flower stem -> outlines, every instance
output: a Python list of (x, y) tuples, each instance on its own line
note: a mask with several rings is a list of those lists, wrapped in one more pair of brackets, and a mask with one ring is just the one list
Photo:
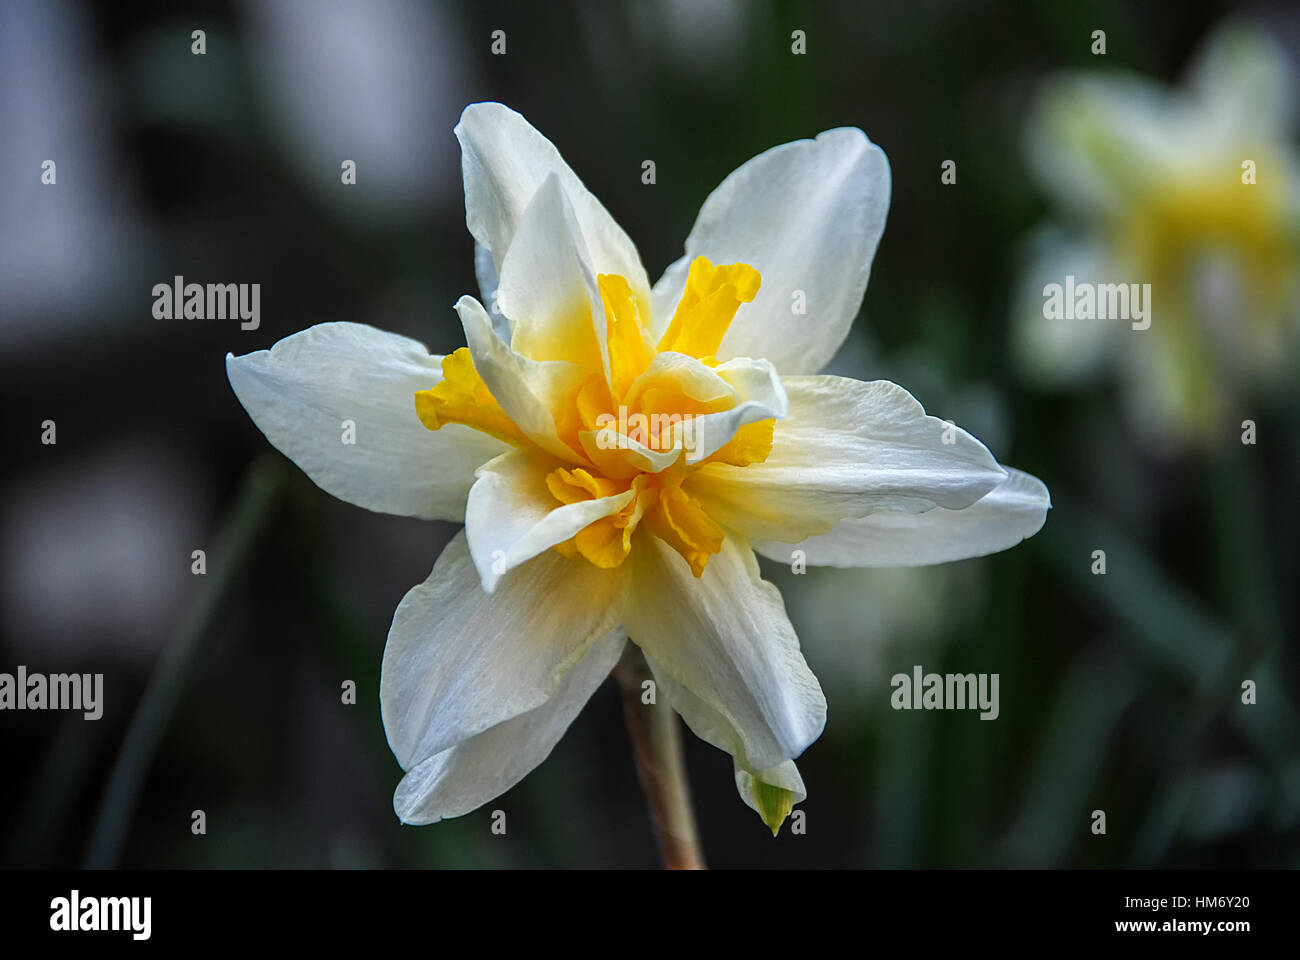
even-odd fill
[(613, 673), (620, 685), (623, 697), (625, 718), (640, 780), (646, 796), (656, 837), (666, 869), (704, 869), (705, 865), (700, 847), (681, 742), (680, 726), (674, 711), (665, 703), (643, 703), (644, 682), (652, 679), (650, 670), (639, 648), (630, 642)]

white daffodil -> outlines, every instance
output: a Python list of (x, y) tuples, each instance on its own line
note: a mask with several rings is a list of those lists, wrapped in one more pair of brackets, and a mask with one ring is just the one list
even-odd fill
[[(1044, 387), (1080, 384), (1111, 364), (1120, 371), (1128, 412), (1144, 438), (1173, 449), (1223, 436), (1225, 423), (1239, 401), (1286, 370), (1300, 322), (1300, 166), (1293, 144), (1294, 77), (1283, 54), (1266, 35), (1231, 24), (1216, 30), (1192, 65), (1182, 89), (1169, 89), (1136, 75), (1115, 71), (1086, 71), (1059, 77), (1047, 84), (1027, 128), (1030, 165), (1055, 202), (1062, 221), (1041, 231), (1024, 283), (1018, 312), (1017, 353), (1029, 378)], [(1114, 284), (1149, 284), (1145, 317), (1121, 316), (1098, 307), (1085, 311), (1045, 309), (1047, 286), (1068, 282), (1076, 289)]]
[[(886, 157), (859, 129), (838, 129), (769, 150), (735, 170), (706, 200), (680, 258), (652, 288), (635, 246), (540, 133), (500, 103), (467, 107), (459, 124), (468, 226), (479, 246), (484, 295), (500, 316), (469, 295), (456, 304), (468, 345), (442, 357), (413, 340), (349, 322), (316, 325), (256, 354), (226, 358), (231, 387), (264, 435), (330, 494), (375, 511), (465, 522), (427, 577), (401, 600), (388, 637), (381, 682), (383, 719), (391, 747), (406, 773), (394, 796), (399, 818), (417, 825), (467, 813), (511, 787), (542, 761), (619, 658), (628, 637), (644, 652), (661, 692), (696, 734), (734, 756), (738, 790), (774, 830), (806, 792), (793, 762), (824, 728), (826, 705), (774, 587), (761, 578), (754, 551), (788, 563), (797, 549), (813, 564), (863, 566), (937, 563), (1006, 549), (1039, 530), (1049, 505), (1046, 487), (1025, 473), (1004, 469), (975, 437), (931, 416), (896, 384), (815, 375), (843, 340), (859, 308), (887, 211), (891, 181)], [(355, 444), (340, 444), (341, 421), (355, 423)]]

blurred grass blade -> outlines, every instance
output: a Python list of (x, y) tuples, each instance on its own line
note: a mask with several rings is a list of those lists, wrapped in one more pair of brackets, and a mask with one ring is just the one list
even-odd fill
[[(1050, 554), (1062, 571), (1088, 593), (1098, 595), (1129, 628), (1128, 638), (1134, 640), (1142, 653), (1197, 685), (1220, 676), (1232, 659), (1232, 640), (1227, 630), (1163, 574), (1140, 547), (1109, 522), (1095, 515), (1084, 516), (1058, 506), (1044, 532)], [(1089, 560), (1093, 549), (1105, 549), (1108, 567), (1106, 575), (1092, 575)]]
[(88, 868), (115, 867), (145, 779), (188, 677), (201, 642), (210, 634), (269, 517), (285, 481), (285, 462), (277, 455), (266, 454), (251, 465), (241, 494), (210, 555), (215, 560), (198, 600), (183, 623), (175, 639), (158, 660), (124, 738), (97, 815), (85, 863)]
[(1001, 846), (1003, 857), (1014, 865), (1038, 867), (1060, 866), (1075, 841), (1088, 834), (1090, 805), (1096, 798), (1096, 788), (1109, 740), (1139, 687), (1129, 664), (1095, 651), (1084, 654), (1066, 678), (1050, 722), (1043, 734), (1019, 814)]

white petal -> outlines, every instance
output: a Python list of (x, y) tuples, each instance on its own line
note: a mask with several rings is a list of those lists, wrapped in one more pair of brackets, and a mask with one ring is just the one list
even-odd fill
[(729, 532), (720, 553), (713, 556), (698, 580), (680, 556), (656, 537), (637, 537), (631, 562), (635, 564), (624, 622), (630, 638), (642, 648), (659, 676), (666, 676), (678, 689), (669, 700), (701, 737), (744, 760), (751, 768), (766, 770), (796, 757), (820, 735), (825, 723), (826, 704), (821, 689), (803, 657), (777, 588), (762, 580), (751, 548)]
[(775, 819), (771, 810), (772, 793), (761, 790), (764, 783), (792, 793), (791, 804), (801, 802), (808, 795), (794, 762), (788, 759), (770, 770), (757, 771), (746, 761), (744, 741), (739, 732), (726, 717), (673, 678), (648, 654), (646, 659), (654, 675), (659, 694), (680, 714), (693, 733), (713, 746), (733, 755), (736, 786), (742, 799), (766, 821)]
[(461, 320), (475, 368), (495, 400), (510, 419), (539, 446), (556, 456), (571, 462), (581, 462), (581, 458), (560, 439), (552, 411), (561, 409), (577, 389), (585, 374), (580, 366), (562, 361), (535, 361), (518, 354), (498, 335), (483, 305), (470, 296), (462, 296), (455, 307)]
[(738, 762), (735, 768), (735, 774), (739, 791), (747, 804), (757, 811), (762, 812), (755, 802), (753, 794), (757, 782), (765, 783), (791, 792), (796, 795), (795, 804), (807, 798), (806, 787), (793, 761), (787, 761), (777, 767), (766, 771), (754, 771), (746, 768)]
[(510, 789), (545, 760), (584, 705), (617, 663), (626, 639), (621, 630), (615, 630), (593, 644), (579, 662), (565, 674), (555, 694), (542, 705), (491, 728), (414, 766), (399, 784), (394, 797), (394, 807), (400, 819), (407, 824), (427, 824), (468, 813)]
[(681, 458), (681, 444), (677, 443), (664, 450), (655, 450), (639, 442), (636, 437), (621, 433), (616, 424), (596, 430), (578, 432), (579, 440), (585, 452), (599, 473), (611, 478), (627, 479), (635, 475), (637, 471), (657, 473), (667, 469)]
[(921, 514), (886, 512), (840, 522), (829, 534), (813, 537), (798, 544), (778, 543), (755, 543), (755, 550), (774, 560), (790, 564), (794, 550), (802, 550), (808, 565), (847, 567), (919, 566), (982, 556), (1005, 550), (1036, 534), (1043, 524), (1051, 502), (1048, 490), (1036, 477), (1010, 468), (1006, 481), (977, 502), (963, 509), (953, 510), (939, 507)]
[(766, 821), (775, 835), (788, 809), (769, 788), (774, 787), (789, 794), (782, 799), (791, 806), (800, 803), (807, 797), (806, 787), (793, 761), (787, 761), (775, 768), (765, 771), (753, 771), (738, 760), (734, 763), (734, 775), (737, 789), (743, 801)]
[[(270, 442), (299, 466), (321, 488), (340, 499), (377, 512), (460, 521), (476, 467), (508, 448), (504, 443), (472, 429), (453, 424), (435, 432), (424, 427), (415, 412), (414, 395), (441, 382), (441, 359), (415, 340), (356, 323), (320, 324), (281, 340), (270, 349), (226, 359), (227, 375), (237, 398)], [(345, 421), (353, 422), (355, 443), (344, 443)]]
[(1198, 163), (1205, 153), (1203, 131), (1196, 123), (1196, 110), (1188, 99), (1139, 76), (1120, 73), (1079, 72), (1060, 75), (1043, 84), (1026, 126), (1026, 149), (1029, 162), (1040, 182), (1066, 207), (1086, 222), (1125, 211), (1132, 197), (1189, 163)]
[(984, 445), (961, 429), (926, 414), (920, 404), (904, 389), (888, 381), (865, 382), (833, 376), (783, 378), (789, 401), (789, 415), (776, 423), (773, 449), (765, 462), (742, 467), (719, 463), (708, 464), (688, 478), (685, 487), (717, 522), (752, 539), (794, 541), (829, 532), (839, 520), (885, 510), (918, 513), (940, 506), (955, 509), (970, 505), (1003, 481), (1005, 473)]
[(469, 494), (466, 510), (466, 532), (469, 548), (486, 592), (492, 593), (504, 574), (555, 545), (569, 539), (589, 524), (617, 512), (633, 499), (635, 492), (631, 490), (612, 496), (560, 505), (545, 484), (546, 474), (562, 464), (535, 451), (512, 450), (483, 465)]
[(467, 106), (455, 130), (461, 145), (468, 228), (476, 240), (490, 249), (499, 270), (514, 238), (524, 211), (548, 175), (556, 173), (573, 209), (596, 273), (614, 273), (625, 277), (638, 298), (642, 316), (649, 316), (649, 282), (634, 244), (563, 160), (556, 148), (518, 113), (498, 103), (480, 103)]
[(1189, 73), (1189, 84), (1211, 115), (1211, 122), (1226, 136), (1285, 137), (1293, 125), (1295, 106), (1295, 77), (1285, 53), (1276, 40), (1264, 32), (1242, 23), (1228, 23), (1215, 29), (1199, 53)]
[(500, 267), (499, 306), (511, 325), (511, 348), (524, 356), (539, 361), (554, 360), (574, 362), (608, 377), (605, 316), (599, 288), (571, 206), (563, 193), (558, 175), (552, 173), (543, 181), (523, 215), (513, 242)]
[[(685, 256), (668, 268), (653, 290), (654, 321), (660, 334), (667, 327), (683, 289), (691, 260), (702, 254), (716, 264), (743, 262), (757, 268), (763, 280), (755, 301), (740, 308), (718, 352), (718, 358), (747, 357), (770, 359), (782, 374), (815, 373), (830, 360), (856, 317), (868, 282), (872, 261), (884, 227), (890, 196), (890, 169), (885, 154), (858, 129), (842, 128), (824, 132), (815, 139), (787, 143), (758, 155), (733, 172), (707, 198), (687, 240)], [(796, 292), (804, 301), (807, 313), (794, 312)]]
[(694, 441), (687, 453), (686, 464), (695, 464), (704, 460), (732, 440), (741, 427), (768, 419), (782, 419), (788, 415), (788, 399), (781, 379), (771, 361), (737, 358), (726, 362), (715, 368), (715, 373), (736, 391), (738, 402), (729, 410), (699, 416), (694, 419)]
[(678, 390), (690, 399), (704, 403), (728, 399), (735, 396), (734, 388), (720, 378), (712, 367), (689, 355), (674, 351), (666, 351), (655, 354), (649, 365), (630, 385), (622, 401), (634, 409), (646, 390), (656, 386), (667, 385)]
[(483, 592), (462, 531), (447, 545), (427, 580), (407, 593), (397, 608), (384, 653), (381, 681), (381, 709), (390, 747), (405, 770), (488, 729), (543, 705), (556, 693), (566, 673), (581, 659), (589, 646), (619, 623), (624, 580), (619, 570), (604, 571), (581, 559), (570, 560), (551, 550), (505, 577), (491, 597)]
[(492, 321), (493, 328), (501, 338), (508, 341), (510, 336), (509, 324), (500, 308), (499, 299), (499, 280), (491, 252), (486, 246), (476, 242), (474, 254), (474, 264), (476, 279), (480, 292), (481, 302)]

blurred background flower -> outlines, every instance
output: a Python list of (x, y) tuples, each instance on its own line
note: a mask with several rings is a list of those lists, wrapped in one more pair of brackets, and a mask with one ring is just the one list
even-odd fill
[[(1300, 165), (1294, 142), (1295, 73), (1280, 45), (1260, 28), (1231, 23), (1216, 27), (1176, 87), (1131, 72), (1102, 67), (1049, 78), (1028, 123), (1028, 152), (1032, 169), (1053, 202), (1059, 225), (1040, 231), (1023, 284), (1017, 343), (1019, 359), (1032, 380), (1047, 384), (1070, 384), (1112, 366), (1125, 396), (1127, 410), (1142, 439), (1166, 449), (1221, 442), (1254, 397), (1294, 370), (1300, 323)], [(1051, 316), (1044, 308), (1044, 285), (1065, 282), (1066, 276), (1091, 284), (1150, 284), (1150, 330), (1129, 325), (1130, 317), (1074, 317), (1072, 311)]]
[[(658, 863), (613, 684), (601, 688), (549, 760), (495, 804), (509, 813), (509, 834), (492, 836), (487, 810), (430, 828), (401, 828), (389, 805), (398, 770), (378, 720), (378, 666), (393, 610), (407, 588), (427, 575), (453, 527), (369, 514), (327, 497), (280, 460), (257, 460), (267, 447), (231, 396), (222, 361), (330, 319), (367, 322), (439, 346), (462, 343), (452, 303), (475, 288), (474, 251), (466, 235), (453, 119), (472, 100), (507, 101), (581, 162), (576, 171), (635, 240), (653, 277), (676, 258), (703, 198), (740, 161), (767, 147), (841, 125), (859, 126), (889, 155), (892, 207), (861, 315), (829, 373), (905, 383), (932, 415), (954, 420), (1051, 487), (1054, 507), (1040, 534), (1005, 554), (930, 569), (795, 572), (765, 560), (829, 699), (829, 729), (798, 763), (809, 789), (807, 834), (772, 836), (736, 799), (729, 758), (686, 737), (706, 858), (716, 866), (1300, 866), (1300, 756), (1295, 639), (1300, 633), (1300, 447), (1293, 427), (1300, 391), (1285, 345), (1295, 247), (1279, 221), (1294, 183), (1281, 68), (1300, 40), (1300, 11), (1283, 2), (1251, 5), (1252, 39), (1205, 47), (1219, 22), (1241, 18), (1234, 4), (1006, 4), (944, 0), (867, 7), (852, 0), (555, 4), (479, 2), (101, 4), (15, 0), (0, 6), (0, 393), (9, 433), (0, 485), (0, 669), (104, 671), (104, 718), (30, 712), (0, 715), (0, 865), (32, 867), (102, 862), (133, 866), (438, 866), (653, 865)], [(1023, 327), (1015, 307), (1029, 237), (1042, 228), (1049, 273), (1157, 283), (1153, 327), (1086, 344), (1083, 325), (1048, 330), (1039, 279)], [(891, 710), (889, 677), (919, 664), (931, 671), (1000, 673), (1000, 715)], [(217, 320), (154, 320), (151, 287), (180, 273), (188, 281), (262, 283), (259, 329)], [(130, 721), (144, 702), (157, 747), (130, 775), (132, 802), (101, 811)], [(1253, 202), (1162, 203), (1137, 191), (1203, 177), (1221, 159), (1226, 182)], [(1025, 156), (1025, 134), (1056, 88), (1079, 106), (1051, 130), (1059, 167)], [(1053, 371), (1100, 373), (1084, 390), (1018, 377), (1022, 354)], [(1114, 180), (1106, 149), (1138, 152)], [(1258, 444), (1242, 446), (1236, 423), (1256, 419)], [(189, 834), (192, 809), (208, 812), (208, 836)], [(1257, 185), (1240, 184), (1242, 157), (1257, 160)], [(1108, 835), (1090, 834), (1092, 810), (1108, 811)], [(42, 160), (57, 160), (58, 185), (41, 185)], [(189, 573), (196, 548), (208, 550), (207, 576)], [(57, 421), (57, 445), (40, 443), (44, 420)], [(1106, 56), (1090, 53), (1094, 30), (1107, 31)], [(343, 160), (357, 161), (356, 185), (340, 182)], [(206, 54), (191, 54), (192, 30), (206, 30)], [(340, 702), (343, 681), (357, 682), (357, 705)], [(506, 31), (506, 54), (491, 54), (492, 31)], [(656, 184), (641, 183), (643, 161), (656, 161)], [(1072, 135), (1094, 148), (1069, 161)], [(1256, 704), (1241, 703), (1243, 681), (1256, 683)]]

